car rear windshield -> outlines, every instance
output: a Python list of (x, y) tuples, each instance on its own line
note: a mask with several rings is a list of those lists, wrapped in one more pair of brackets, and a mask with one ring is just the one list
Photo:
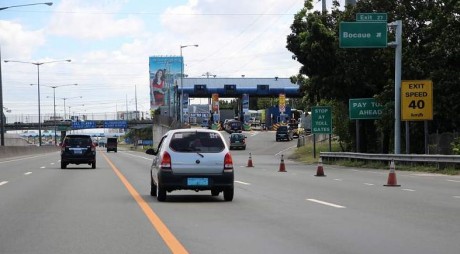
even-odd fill
[(284, 132), (288, 130), (287, 126), (279, 126), (277, 130), (280, 131), (284, 131)]
[(66, 137), (64, 141), (64, 145), (69, 146), (90, 146), (92, 143), (92, 141), (90, 137), (86, 136), (74, 136), (70, 137)]
[(234, 128), (238, 128), (241, 127), (242, 123), (241, 125), (241, 122), (232, 122), (231, 121), (230, 126)]
[(200, 152), (217, 153), (222, 151), (225, 147), (224, 143), (220, 135), (216, 133), (208, 132), (177, 132), (179, 133), (174, 133), (171, 139), (170, 146), (171, 149), (178, 152)]
[(234, 141), (240, 141), (244, 139), (244, 135), (238, 134), (233, 134), (235, 135), (231, 135), (231, 140)]

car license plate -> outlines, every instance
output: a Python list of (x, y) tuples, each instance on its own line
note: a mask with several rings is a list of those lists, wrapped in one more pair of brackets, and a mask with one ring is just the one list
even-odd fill
[(187, 181), (187, 185), (190, 186), (207, 186), (208, 184), (208, 178), (188, 178)]
[(82, 150), (80, 149), (75, 149), (74, 152), (74, 154), (82, 154)]
[(235, 141), (235, 143), (240, 143), (240, 141)]

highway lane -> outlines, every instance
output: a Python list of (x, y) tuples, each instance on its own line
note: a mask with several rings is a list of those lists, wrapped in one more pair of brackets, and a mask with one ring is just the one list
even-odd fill
[[(189, 253), (440, 253), (458, 253), (460, 230), (458, 219), (460, 208), (460, 177), (430, 175), (396, 171), (400, 187), (383, 187), (387, 180), (388, 172), (383, 170), (346, 168), (324, 165), (326, 177), (315, 177), (316, 165), (305, 165), (285, 159), (286, 172), (278, 172), (280, 161), (280, 150), (288, 154), (297, 140), (289, 142), (274, 142), (274, 132), (256, 133), (248, 133), (248, 150), (232, 150), (235, 167), (235, 198), (233, 202), (224, 202), (222, 196), (212, 197), (206, 192), (177, 191), (168, 196), (168, 202), (160, 203), (154, 198), (149, 196), (149, 170), (151, 156), (143, 153), (124, 151), (107, 153), (102, 150), (98, 150), (98, 165), (95, 171), (84, 165), (64, 170), (58, 168), (58, 154), (25, 160), (0, 164), (0, 181), (11, 180), (0, 189), (0, 253), (129, 253), (170, 253), (170, 249), (139, 204), (123, 184), (113, 167), (121, 173), (137, 192), (140, 197)], [(246, 168), (249, 152), (252, 153), (254, 168)]]
[[(151, 253), (153, 249), (161, 253), (167, 253), (168, 249), (160, 238), (146, 221), (145, 215), (139, 209), (118, 178), (99, 154), (98, 159), (98, 167), (94, 170), (87, 165), (71, 166), (65, 170), (60, 169), (58, 152), (49, 155), (27, 160), (21, 160), (0, 164), (0, 181), (9, 180), (7, 184), (0, 186), (0, 253)], [(17, 171), (16, 177), (10, 178), (13, 174), (3, 175), (4, 171)], [(22, 173), (27, 172), (33, 172), (27, 176)]]

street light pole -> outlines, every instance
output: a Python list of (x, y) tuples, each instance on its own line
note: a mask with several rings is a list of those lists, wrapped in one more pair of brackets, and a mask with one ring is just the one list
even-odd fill
[(5, 146), (4, 137), (5, 128), (4, 127), (4, 121), (3, 104), (2, 77), (2, 73), (1, 64), (2, 66), (1, 59), (1, 47), (0, 49), (0, 111), (1, 109), (0, 118), (0, 146)]
[[(3, 97), (2, 78), (1, 59), (1, 47), (0, 49), (0, 110), (1, 108), (0, 115), (0, 146), (5, 146), (4, 139), (4, 131), (5, 133), (3, 114)], [(51, 2), (47, 2), (43, 3), (37, 3), (21, 5), (11, 6), (4, 7), (0, 7), (0, 11), (3, 10), (11, 8), (28, 6), (35, 5), (39, 5), (44, 4), (50, 6), (54, 3)]]
[[(64, 120), (66, 120), (66, 106), (65, 102), (67, 99), (82, 98), (82, 96), (78, 96), (76, 97), (67, 97), (57, 98), (59, 99), (63, 99), (64, 111)], [(70, 116), (70, 111), (69, 113), (69, 118)]]
[(43, 5), (41, 4), (50, 6), (54, 3), (50, 2), (45, 2), (43, 3), (37, 3), (29, 4), (19, 5), (4, 7), (0, 7), (0, 11), (3, 10), (16, 7), (22, 7), (26, 6), (39, 5)]
[[(55, 145), (57, 145), (57, 125), (56, 118), (57, 120), (56, 113), (56, 102), (55, 89), (59, 87), (68, 86), (75, 86), (79, 84), (65, 84), (67, 85), (63, 85), (47, 86), (48, 87), (53, 88), (53, 96), (54, 104), (53, 102), (54, 111), (53, 115), (54, 129), (54, 135)], [(64, 108), (65, 110), (65, 105)], [(32, 83), (31, 85), (33, 85)], [(48, 96), (47, 97), (48, 99)], [(64, 113), (65, 115), (65, 112)], [(65, 117), (64, 118), (65, 120)]]
[(62, 60), (43, 62), (27, 62), (23, 61), (7, 60), (3, 61), (6, 63), (11, 62), (21, 63), (32, 64), (37, 66), (37, 76), (38, 96), (38, 123), (39, 141), (39, 146), (43, 145), (42, 144), (41, 125), (41, 116), (40, 97), (40, 65), (47, 64), (47, 63), (64, 62), (71, 62), (70, 58), (66, 60)]
[(183, 114), (184, 116), (183, 107), (183, 84), (184, 68), (184, 64), (182, 50), (184, 48), (189, 47), (191, 46), (196, 47), (200, 46), (197, 44), (193, 44), (195, 45), (180, 45), (180, 57), (182, 62), (181, 63), (181, 80), (180, 103), (180, 110), (179, 115), (180, 113), (181, 126), (183, 123)]

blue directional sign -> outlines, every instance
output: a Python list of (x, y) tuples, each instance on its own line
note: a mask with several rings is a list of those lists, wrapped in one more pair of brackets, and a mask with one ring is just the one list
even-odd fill
[(127, 125), (127, 121), (125, 120), (106, 120), (108, 121), (104, 121), (104, 128), (113, 128), (124, 129), (128, 127)]
[(74, 121), (76, 122), (72, 122), (72, 129), (89, 129), (96, 128), (96, 122), (94, 121)]

